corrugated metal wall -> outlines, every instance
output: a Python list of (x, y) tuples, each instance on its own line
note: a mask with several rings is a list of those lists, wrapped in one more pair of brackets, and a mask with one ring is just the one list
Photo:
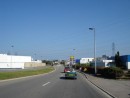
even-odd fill
[(130, 55), (128, 55), (128, 62), (130, 62)]

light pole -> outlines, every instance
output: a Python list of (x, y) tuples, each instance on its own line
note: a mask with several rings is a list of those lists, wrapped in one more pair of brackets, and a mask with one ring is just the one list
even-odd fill
[(12, 44), (11, 49), (11, 55), (13, 55), (13, 48), (14, 46)]
[(36, 61), (36, 56), (37, 54), (35, 52), (34, 56), (35, 54), (34, 61)]
[(42, 61), (42, 57), (41, 55), (41, 59)]
[(95, 32), (95, 28), (89, 28), (89, 30), (93, 30), (94, 32), (94, 54), (95, 66), (95, 75), (97, 73), (96, 62), (96, 38), (95, 38), (96, 36)]
[(73, 63), (75, 67), (76, 70), (76, 63), (75, 54), (75, 50), (77, 49), (73, 49), (74, 53), (74, 56)]
[(12, 66), (12, 61), (13, 49), (14, 46), (12, 44), (11, 49), (11, 68)]

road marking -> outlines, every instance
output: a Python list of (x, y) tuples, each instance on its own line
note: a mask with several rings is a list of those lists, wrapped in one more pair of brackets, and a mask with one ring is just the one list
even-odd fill
[(51, 82), (48, 82), (44, 84), (41, 86), (45, 86), (49, 84)]

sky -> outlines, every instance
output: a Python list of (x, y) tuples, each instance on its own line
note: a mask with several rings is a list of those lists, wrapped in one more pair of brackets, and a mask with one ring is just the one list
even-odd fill
[(94, 57), (94, 31), (88, 28), (95, 28), (96, 40), (96, 57), (100, 57), (104, 55), (112, 56), (113, 52), (112, 49), (112, 43), (116, 44), (115, 45), (115, 54), (118, 50), (120, 53), (120, 55), (130, 55), (130, 0), (0, 0), (0, 53), (5, 54), (7, 53), (27, 56), (31, 56), (37, 59), (60, 59), (58, 60), (65, 59), (69, 59), (70, 56), (73, 55), (77, 58), (90, 57)]

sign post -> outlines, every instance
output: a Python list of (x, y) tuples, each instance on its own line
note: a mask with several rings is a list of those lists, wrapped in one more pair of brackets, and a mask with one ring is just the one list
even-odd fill
[(71, 68), (73, 64), (74, 66), (74, 56), (70, 56), (70, 64)]

